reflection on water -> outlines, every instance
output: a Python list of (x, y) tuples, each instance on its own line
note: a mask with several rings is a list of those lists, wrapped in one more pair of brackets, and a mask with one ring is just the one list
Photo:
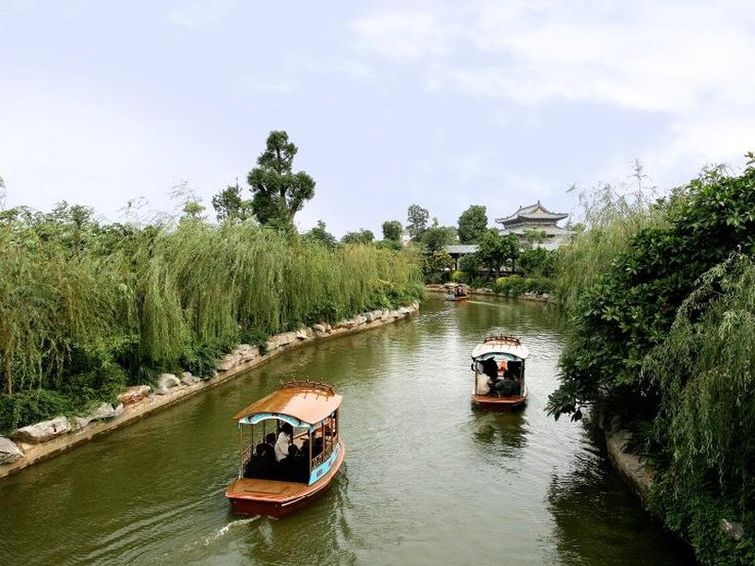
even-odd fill
[[(595, 438), (584, 429), (582, 435), (583, 450), (572, 459), (568, 473), (552, 475), (547, 498), (548, 508), (556, 521), (555, 539), (561, 560), (566, 564), (598, 563), (633, 566), (637, 563), (638, 557), (653, 556), (652, 563), (660, 565), (669, 564), (694, 563), (694, 557), (687, 548), (664, 532), (662, 528), (650, 515), (637, 512), (637, 501), (611, 467), (604, 452), (596, 447)], [(664, 547), (667, 552), (654, 555), (653, 548)], [(625, 552), (627, 548), (633, 548), (634, 554)]]
[(526, 420), (522, 411), (504, 412), (486, 412), (477, 408), (474, 412), (474, 440), (485, 453), (504, 458), (516, 457), (521, 454), (520, 450), (527, 445), (527, 435)]
[[(152, 563), (181, 564), (551, 564), (632, 564), (640, 554), (648, 563), (677, 564), (676, 548), (650, 522), (579, 425), (546, 417), (544, 406), (553, 387), (561, 340), (551, 314), (540, 305), (493, 299), (465, 303), (427, 302), (420, 316), (360, 334), (326, 341), (284, 354), (258, 370), (0, 483), (0, 553), (4, 564)], [(296, 377), (326, 379), (344, 396), (341, 416), (347, 452), (344, 468), (326, 494), (306, 508), (282, 520), (238, 518), (231, 513), (222, 492), (237, 472), (237, 438), (232, 415), (241, 407), (275, 389), (280, 381)], [(518, 413), (488, 413), (471, 408), (472, 373), (469, 367), (471, 349), (488, 331), (519, 335), (532, 352), (527, 364), (528, 406)]]

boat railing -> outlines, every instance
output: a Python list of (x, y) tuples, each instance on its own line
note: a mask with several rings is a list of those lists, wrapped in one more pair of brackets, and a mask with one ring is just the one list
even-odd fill
[(519, 338), (512, 336), (501, 334), (490, 334), (485, 336), (483, 340), (484, 343), (495, 341), (498, 342), (505, 342), (513, 344), (521, 347), (521, 342)]
[(335, 394), (335, 390), (333, 386), (320, 381), (310, 381), (308, 378), (303, 380), (294, 380), (287, 382), (281, 382), (281, 389), (296, 388), (307, 388), (319, 390), (329, 394)]

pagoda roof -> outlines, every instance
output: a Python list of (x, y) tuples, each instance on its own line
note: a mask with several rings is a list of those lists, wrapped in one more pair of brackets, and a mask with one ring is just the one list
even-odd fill
[(527, 206), (521, 206), (513, 215), (502, 218), (498, 218), (494, 221), (505, 225), (510, 224), (515, 224), (527, 221), (544, 221), (557, 222), (568, 217), (568, 213), (554, 213), (545, 208), (538, 200), (535, 204)]
[(474, 253), (478, 251), (478, 245), (474, 244), (457, 244), (453, 245), (449, 245), (445, 246), (445, 251), (449, 254), (457, 254), (461, 255), (470, 254)]

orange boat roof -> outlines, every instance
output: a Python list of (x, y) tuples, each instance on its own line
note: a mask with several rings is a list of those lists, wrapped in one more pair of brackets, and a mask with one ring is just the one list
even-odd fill
[(311, 425), (320, 422), (334, 412), (340, 405), (342, 401), (342, 396), (335, 393), (332, 388), (318, 384), (293, 384), (285, 386), (250, 405), (239, 412), (234, 417), (235, 421), (257, 413), (274, 413), (292, 416), (300, 421)]

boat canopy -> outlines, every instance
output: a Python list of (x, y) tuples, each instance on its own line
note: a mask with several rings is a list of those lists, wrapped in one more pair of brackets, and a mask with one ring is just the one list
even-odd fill
[(507, 336), (490, 336), (485, 338), (484, 342), (475, 346), (472, 352), (472, 358), (477, 359), (485, 355), (504, 354), (508, 354), (524, 360), (529, 356), (529, 351), (527, 347), (521, 343), (518, 338)]
[(278, 419), (288, 422), (294, 426), (309, 426), (317, 424), (325, 419), (338, 409), (342, 401), (342, 396), (335, 393), (334, 389), (327, 385), (311, 382), (294, 382), (285, 385), (280, 389), (259, 400), (240, 411), (233, 418), (246, 424), (252, 424), (268, 419)]

